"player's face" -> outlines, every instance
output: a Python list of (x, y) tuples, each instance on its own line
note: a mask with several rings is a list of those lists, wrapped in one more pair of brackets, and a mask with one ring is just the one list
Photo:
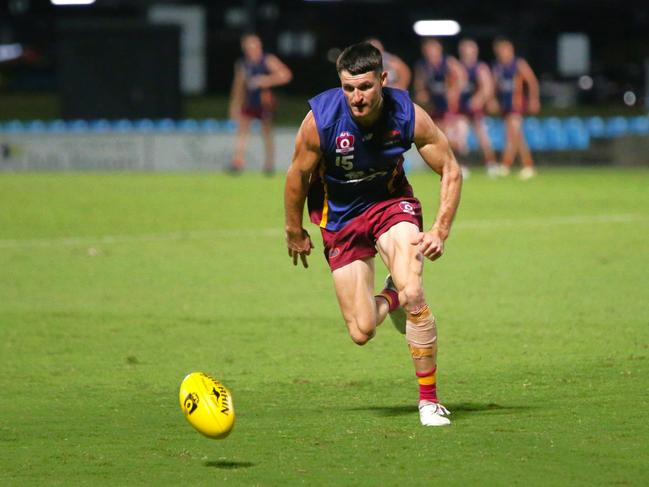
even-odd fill
[(478, 57), (478, 48), (475, 42), (469, 41), (465, 41), (459, 44), (459, 51), (460, 57), (463, 62), (468, 64), (472, 64), (476, 62)]
[(422, 46), (422, 53), (424, 57), (428, 62), (433, 64), (437, 64), (441, 61), (443, 53), (442, 45), (437, 42), (433, 41), (426, 41)]
[(387, 77), (387, 73), (383, 72), (379, 77), (375, 71), (354, 75), (345, 70), (339, 74), (343, 92), (354, 119), (362, 123), (372, 123), (379, 115), (382, 105), (382, 87)]
[(263, 50), (261, 40), (256, 36), (246, 36), (241, 43), (243, 52), (246, 58), (254, 62), (258, 62), (261, 58), (263, 54)]
[(494, 52), (498, 61), (504, 64), (508, 64), (513, 60), (514, 56), (514, 50), (513, 45), (509, 42), (502, 41), (495, 44), (494, 47)]

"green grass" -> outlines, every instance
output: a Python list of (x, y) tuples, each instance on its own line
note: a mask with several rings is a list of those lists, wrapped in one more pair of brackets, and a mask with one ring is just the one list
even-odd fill
[[(649, 170), (549, 170), (526, 184), (513, 179), (492, 181), (477, 173), (467, 181), (457, 223), (442, 260), (426, 267), (425, 280), (428, 299), (438, 316), (440, 336), (439, 378), (441, 399), (453, 412), (451, 428), (425, 429), (418, 424), (416, 384), (404, 340), (386, 323), (366, 348), (353, 345), (340, 318), (316, 228), (309, 226), (318, 243), (308, 271), (291, 267), (282, 238), (282, 181), (250, 174), (234, 179), (218, 174), (1, 174), (0, 184), (0, 485), (291, 485), (446, 486), (645, 485), (649, 484), (649, 279)], [(233, 393), (238, 422), (227, 441), (204, 439), (185, 422), (176, 393), (185, 373), (203, 370), (223, 380)], [(411, 177), (431, 223), (439, 179), (427, 173)], [(378, 265), (377, 284), (385, 273)]]

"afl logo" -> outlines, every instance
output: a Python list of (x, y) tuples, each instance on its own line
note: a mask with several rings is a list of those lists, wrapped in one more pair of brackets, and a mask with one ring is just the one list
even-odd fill
[(403, 212), (414, 216), (415, 214), (415, 209), (413, 205), (409, 202), (405, 201), (401, 201), (399, 204), (400, 207)]
[(334, 258), (340, 255), (340, 249), (337, 247), (333, 248), (329, 251), (329, 258)]
[(344, 155), (354, 151), (354, 136), (348, 132), (342, 132), (336, 139), (336, 152)]

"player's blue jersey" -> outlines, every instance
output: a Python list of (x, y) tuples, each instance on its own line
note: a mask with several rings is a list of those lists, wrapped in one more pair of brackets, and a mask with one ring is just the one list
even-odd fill
[(467, 113), (471, 112), (470, 101), (477, 91), (479, 86), (478, 75), (478, 71), (484, 63), (478, 62), (471, 65), (462, 64), (466, 71), (467, 75), (467, 79), (460, 96), (460, 111)]
[[(498, 101), (501, 109), (505, 114), (516, 110), (515, 105), (519, 104), (514, 102), (517, 98), (522, 96), (518, 70), (519, 58), (514, 58), (510, 64), (495, 63), (492, 70), (496, 85)], [(523, 108), (519, 105), (518, 109)]]
[(448, 59), (444, 56), (439, 64), (433, 64), (422, 59), (418, 63), (416, 69), (420, 71), (424, 77), (425, 88), (429, 94), (430, 100), (434, 110), (438, 115), (448, 111), (447, 86), (447, 79), (449, 74)]
[(262, 108), (262, 89), (249, 87), (248, 83), (254, 76), (266, 75), (270, 74), (270, 70), (268, 68), (266, 60), (266, 55), (263, 55), (259, 62), (254, 63), (245, 58), (240, 59), (239, 62), (243, 68), (246, 82), (246, 88), (244, 105), (253, 108)]
[(342, 228), (350, 221), (375, 203), (392, 198), (412, 196), (412, 189), (408, 182), (403, 169), (403, 154), (412, 146), (415, 120), (413, 103), (406, 91), (390, 88), (383, 88), (383, 110), (381, 118), (371, 127), (362, 127), (354, 121), (341, 88), (336, 88), (324, 92), (309, 100), (318, 130), (322, 155), (319, 170), (313, 175), (308, 200), (309, 211), (312, 222), (327, 230), (336, 231)]

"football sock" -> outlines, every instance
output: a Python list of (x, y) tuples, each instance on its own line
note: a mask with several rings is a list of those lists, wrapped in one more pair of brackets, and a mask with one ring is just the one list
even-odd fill
[(438, 402), (436, 391), (436, 368), (434, 368), (427, 372), (415, 372), (418, 378), (419, 388), (419, 401), (425, 400), (430, 401), (436, 403)]
[(389, 312), (395, 311), (399, 306), (399, 301), (397, 292), (391, 289), (385, 288), (378, 295), (374, 296), (384, 298), (388, 302), (389, 308)]

